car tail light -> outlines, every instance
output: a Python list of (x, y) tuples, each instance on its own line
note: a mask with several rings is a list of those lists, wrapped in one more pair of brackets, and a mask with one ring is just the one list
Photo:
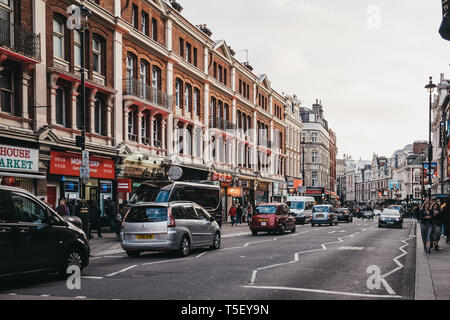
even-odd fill
[(124, 214), (123, 217), (121, 225), (121, 228), (124, 229), (125, 225), (125, 221), (127, 216), (131, 209), (130, 207)]
[(168, 222), (167, 226), (170, 227), (175, 227), (175, 221), (172, 215), (171, 209), (169, 206), (168, 211)]

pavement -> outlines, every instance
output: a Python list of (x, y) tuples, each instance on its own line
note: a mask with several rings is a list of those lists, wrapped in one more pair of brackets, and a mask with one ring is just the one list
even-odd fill
[(416, 269), (415, 300), (450, 300), (450, 244), (446, 244), (446, 239), (442, 237), (439, 244), (440, 250), (437, 251), (432, 249), (430, 254), (427, 254), (423, 249), (423, 245), (420, 230), (420, 226), (417, 222), (416, 227)]

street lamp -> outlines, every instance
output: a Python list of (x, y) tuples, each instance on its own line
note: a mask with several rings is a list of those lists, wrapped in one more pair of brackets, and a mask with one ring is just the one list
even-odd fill
[[(85, 140), (86, 127), (85, 110), (85, 93), (86, 89), (85, 82), (85, 31), (88, 27), (88, 18), (93, 15), (90, 10), (83, 5), (80, 8), (80, 28), (79, 29), (81, 33), (81, 102), (81, 116), (82, 120), (81, 127), (81, 146), (82, 154), (84, 154), (86, 149)], [(85, 179), (84, 176), (81, 180), (81, 190), (80, 195), (81, 199), (85, 200)], [(89, 167), (89, 161), (87, 165)]]
[(432, 81), (432, 77), (430, 75), (429, 79), (429, 83), (424, 87), (428, 90), (429, 94), (429, 131), (428, 152), (428, 178), (429, 186), (428, 195), (430, 203), (431, 203), (431, 187), (432, 183), (431, 172), (432, 150), (431, 133), (432, 127), (431, 129), (432, 123), (431, 124), (432, 103), (432, 94), (436, 86)]
[(305, 171), (305, 150), (304, 152), (305, 137), (303, 137), (302, 140), (302, 174), (303, 184), (303, 188), (306, 188), (306, 184)]

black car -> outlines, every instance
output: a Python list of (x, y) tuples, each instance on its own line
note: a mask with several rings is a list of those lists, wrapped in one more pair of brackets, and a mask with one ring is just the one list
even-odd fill
[(397, 227), (402, 228), (403, 222), (403, 218), (399, 210), (389, 209), (385, 209), (381, 214), (379, 218), (378, 225), (379, 228), (387, 226), (392, 227)]
[(77, 265), (82, 269), (88, 265), (90, 251), (87, 237), (82, 230), (58, 216), (51, 208), (29, 192), (19, 188), (0, 186), (0, 277), (40, 271), (47, 272), (56, 272), (62, 277), (67, 276), (66, 272), (69, 265)]
[(348, 223), (353, 222), (353, 216), (347, 208), (340, 208), (338, 209), (337, 210), (337, 217), (338, 221), (344, 221)]

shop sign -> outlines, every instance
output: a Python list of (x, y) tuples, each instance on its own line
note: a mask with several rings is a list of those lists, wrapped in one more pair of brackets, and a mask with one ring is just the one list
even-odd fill
[(230, 187), (228, 188), (227, 189), (227, 195), (233, 197), (242, 197), (242, 189), (238, 187)]
[(120, 193), (130, 193), (131, 191), (131, 179), (117, 179), (117, 192)]
[(211, 179), (213, 181), (219, 181), (222, 187), (227, 187), (231, 185), (232, 179), (232, 175), (228, 174), (223, 174), (215, 172), (214, 172)]
[(298, 190), (298, 187), (302, 187), (303, 185), (303, 180), (301, 179), (294, 179), (294, 183), (293, 188), (296, 190)]
[[(65, 152), (51, 151), (50, 170), (50, 174), (54, 174), (72, 176), (80, 176), (80, 168), (82, 164), (81, 154), (67, 153)], [(89, 165), (90, 177), (92, 178), (115, 179), (115, 164), (113, 160), (92, 156), (89, 159)]]
[(39, 151), (36, 149), (32, 149), (20, 147), (11, 146), (7, 145), (0, 145), (0, 170), (5, 170), (19, 172), (38, 172), (38, 167)]

